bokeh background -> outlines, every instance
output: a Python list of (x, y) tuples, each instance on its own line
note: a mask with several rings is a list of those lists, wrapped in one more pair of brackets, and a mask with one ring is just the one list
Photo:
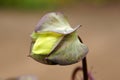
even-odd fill
[(120, 80), (120, 26), (120, 5), (119, 0), (0, 0), (0, 77), (1, 79), (5, 79), (25, 75), (33, 75), (37, 76), (40, 80), (70, 80), (73, 71), (77, 66), (81, 66), (81, 62), (78, 63), (73, 65), (65, 66), (58, 66), (60, 65), (52, 66), (46, 65), (39, 63), (28, 57), (27, 57), (29, 53), (30, 45), (31, 40), (30, 35), (38, 22), (43, 15), (49, 12), (54, 12), (58, 11), (62, 12), (67, 16), (70, 23), (73, 28), (79, 24), (81, 24), (84, 26), (80, 28), (78, 32), (81, 37), (86, 45), (89, 47), (89, 52), (87, 56), (88, 68), (96, 80)]

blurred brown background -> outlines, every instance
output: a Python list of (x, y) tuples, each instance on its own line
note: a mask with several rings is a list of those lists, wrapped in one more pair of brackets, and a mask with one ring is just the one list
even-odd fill
[[(70, 23), (72, 27), (77, 26), (75, 25), (81, 24), (84, 26), (79, 29), (79, 34), (83, 40), (85, 44), (89, 46), (89, 52), (87, 56), (89, 70), (95, 78), (95, 80), (119, 80), (120, 78), (120, 46), (120, 5), (118, 1), (113, 2), (112, 0), (108, 1), (109, 0), (90, 0), (92, 1), (87, 0), (83, 1), (75, 0), (74, 2), (71, 0), (65, 0), (67, 1), (61, 0), (62, 1), (58, 0), (59, 1), (51, 0), (54, 2), (50, 2), (50, 1), (37, 4), (38, 2), (33, 3), (32, 5), (30, 1), (27, 5), (28, 2), (24, 2), (24, 4), (17, 2), (13, 4), (11, 1), (15, 1), (15, 0), (5, 0), (0, 0), (0, 45), (1, 43), (0, 50), (0, 78), (6, 79), (7, 78), (16, 77), (24, 75), (33, 75), (37, 76), (40, 80), (69, 80), (71, 79), (71, 75), (73, 71), (76, 67), (81, 65), (81, 62), (78, 63), (73, 65), (65, 66), (52, 66), (46, 65), (39, 63), (28, 57), (27, 56), (29, 53), (30, 44), (31, 40), (30, 35), (31, 34), (40, 18), (46, 13), (53, 11), (58, 11), (62, 12), (67, 16)], [(39, 5), (44, 4), (41, 6), (36, 6)], [(21, 1), (20, 0), (16, 0), (17, 1)], [(39, 0), (34, 0), (37, 1)], [(8, 1), (9, 3), (6, 2)]]

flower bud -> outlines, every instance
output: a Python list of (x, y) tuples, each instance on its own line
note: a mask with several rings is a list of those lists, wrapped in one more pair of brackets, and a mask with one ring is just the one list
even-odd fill
[(75, 63), (79, 61), (85, 57), (88, 51), (88, 49), (86, 45), (85, 45), (79, 40), (78, 35), (76, 30), (81, 26), (77, 26), (75, 29), (71, 28), (68, 22), (64, 16), (60, 13), (56, 13), (52, 12), (54, 13), (49, 13), (47, 14), (43, 17), (42, 18), (37, 25), (34, 32), (32, 33), (31, 38), (32, 36), (32, 41), (30, 57), (31, 57), (37, 61), (42, 63), (47, 64), (53, 65), (56, 64), (63, 65), (67, 65)]

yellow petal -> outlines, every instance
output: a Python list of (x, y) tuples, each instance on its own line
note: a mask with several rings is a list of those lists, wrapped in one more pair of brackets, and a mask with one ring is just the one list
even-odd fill
[(47, 55), (54, 49), (57, 44), (61, 39), (63, 35), (63, 34), (52, 32), (41, 32), (43, 33), (39, 33), (39, 35), (34, 44), (32, 49), (32, 53), (35, 54)]

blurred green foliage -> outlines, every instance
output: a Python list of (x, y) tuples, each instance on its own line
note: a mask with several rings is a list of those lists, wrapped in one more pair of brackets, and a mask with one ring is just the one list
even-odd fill
[(98, 5), (104, 5), (114, 3), (120, 2), (120, 0), (81, 0), (87, 3)]
[(0, 0), (0, 8), (14, 8), (19, 9), (17, 8), (28, 9), (52, 9), (64, 6), (65, 5), (67, 5), (72, 4), (76, 2), (77, 3), (83, 2), (92, 4), (99, 5), (99, 4), (102, 5), (108, 3), (114, 2), (118, 2), (120, 0)]
[(20, 8), (24, 9), (22, 8), (27, 9), (51, 9), (56, 8), (65, 4), (68, 3), (68, 4), (72, 2), (72, 0), (0, 0), (0, 7), (3, 8)]

